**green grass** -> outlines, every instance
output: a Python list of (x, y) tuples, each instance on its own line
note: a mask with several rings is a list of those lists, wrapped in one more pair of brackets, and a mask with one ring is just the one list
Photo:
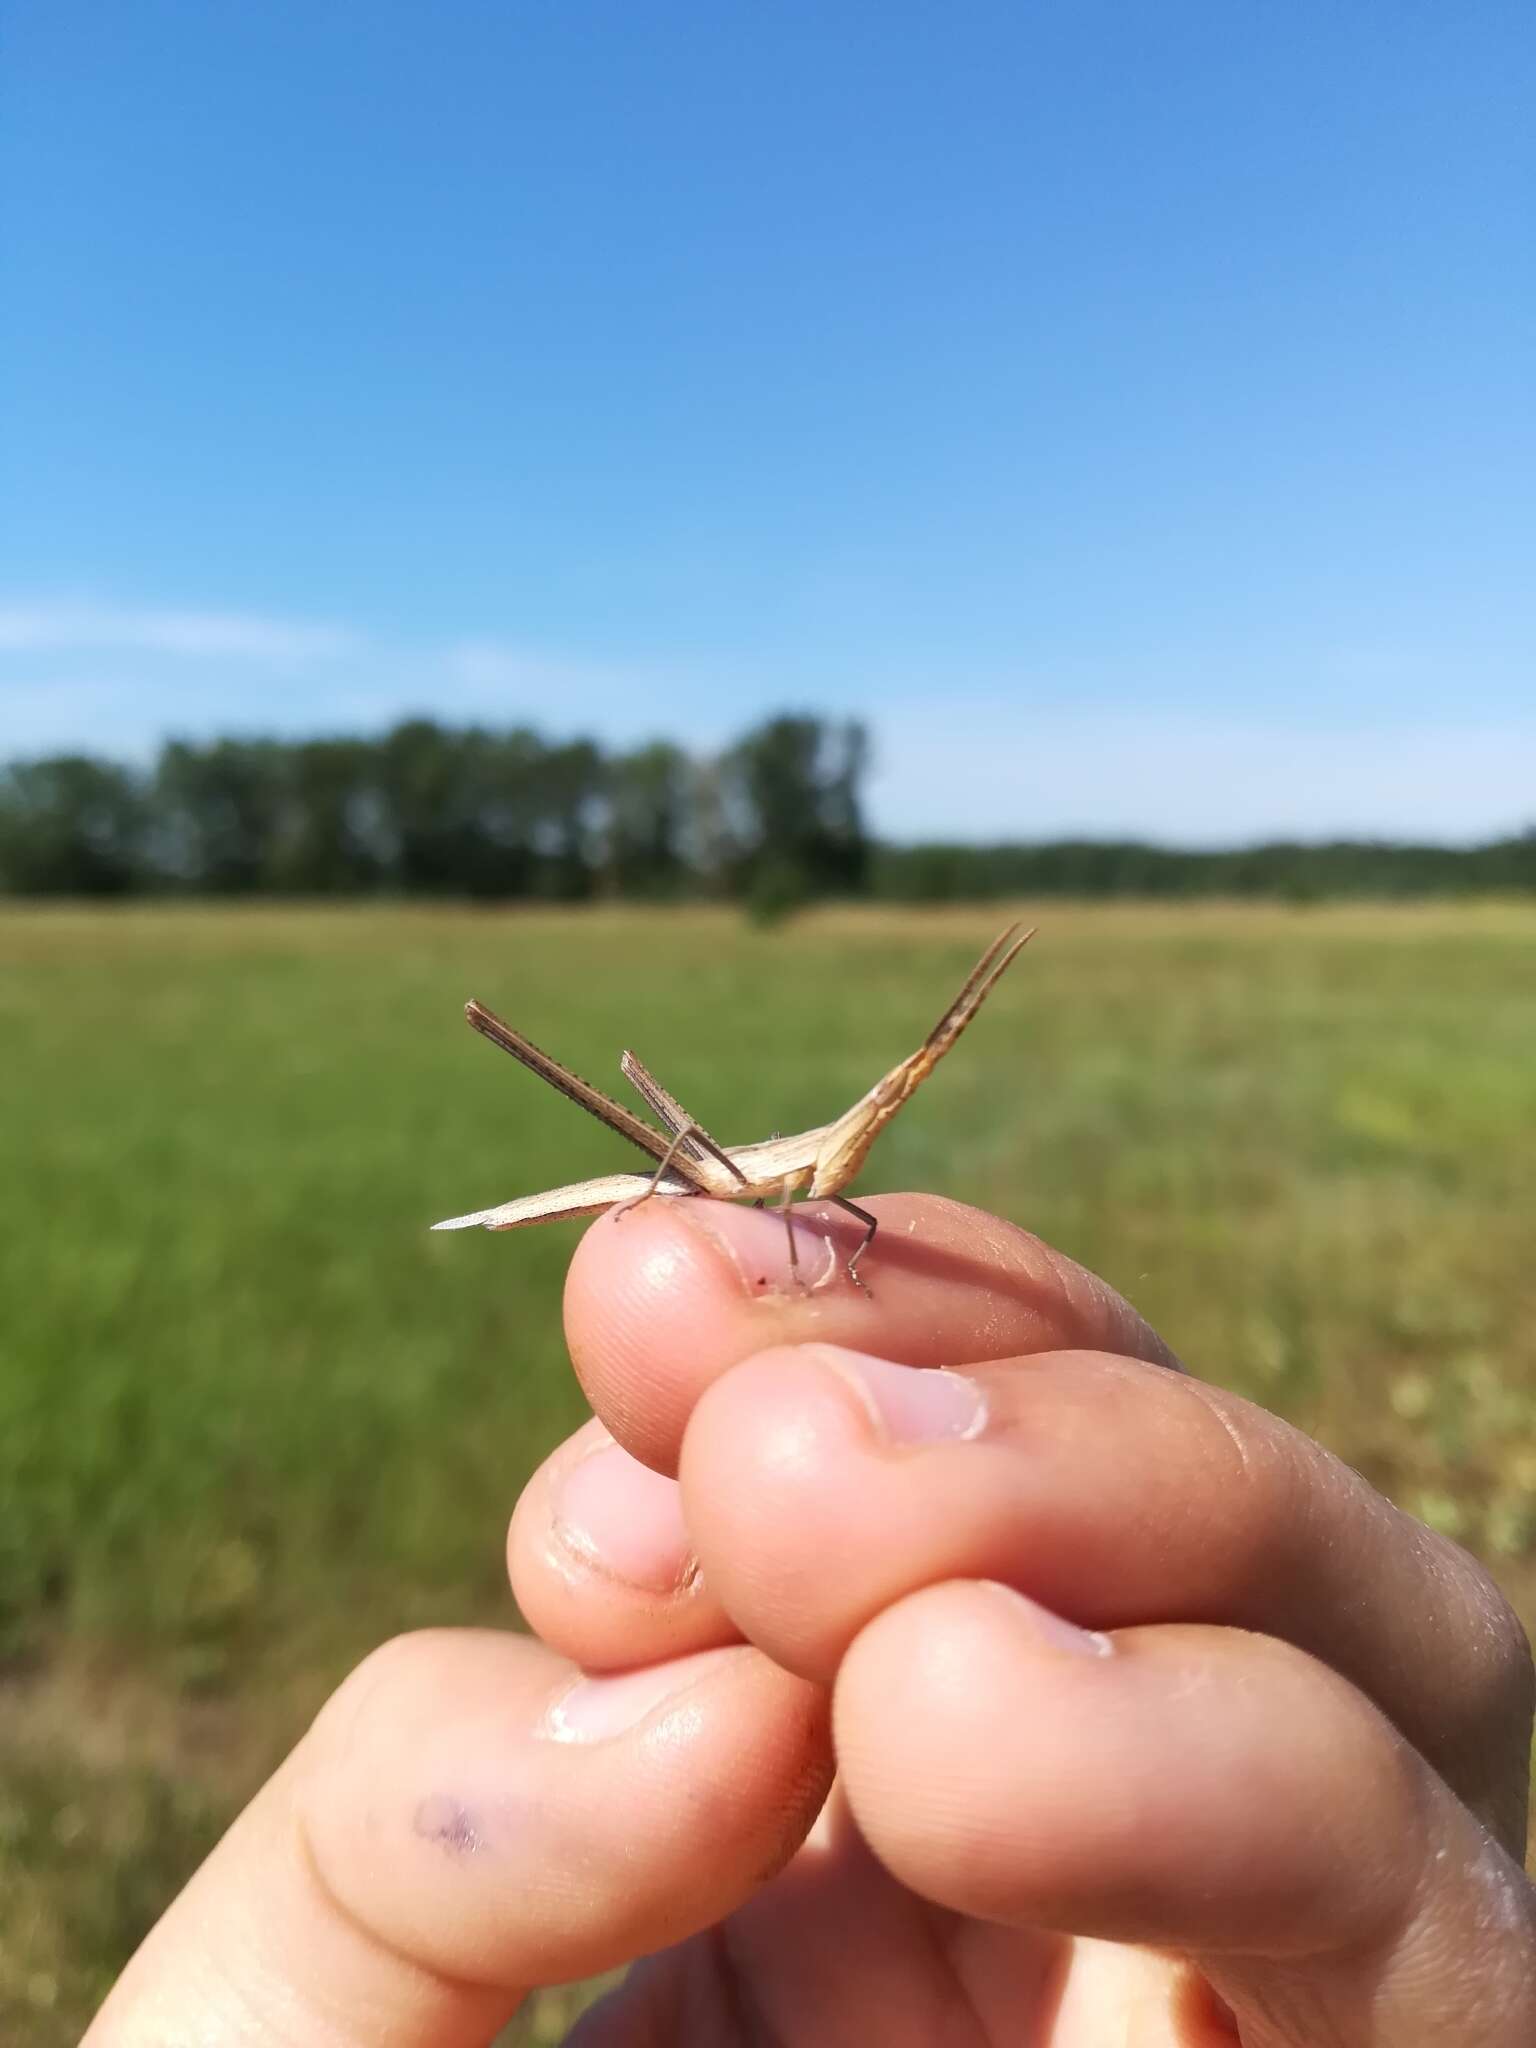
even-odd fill
[[(0, 1895), (25, 1901), (0, 1927), (0, 2034), (66, 2043), (169, 1888), (346, 1666), (383, 1635), (423, 1622), (509, 1619), (500, 1544), (518, 1485), (583, 1410), (560, 1346), (559, 1288), (577, 1225), (503, 1236), (429, 1236), (433, 1218), (627, 1161), (606, 1134), (464, 1029), (458, 1007), (474, 992), (601, 1083), (630, 1042), (713, 1130), (741, 1140), (824, 1120), (915, 1044), (1003, 913), (830, 912), (763, 934), (720, 914), (155, 909), (120, 913), (9, 911), (0, 923), (0, 1774)], [(1085, 910), (1057, 905), (968, 1038), (872, 1155), (865, 1188), (939, 1188), (1016, 1217), (1109, 1275), (1202, 1373), (1254, 1395), (1324, 1437), (1391, 1493), (1488, 1557), (1531, 1623), (1536, 1608), (1536, 1262), (1530, 1254), (1536, 1120), (1536, 908)]]

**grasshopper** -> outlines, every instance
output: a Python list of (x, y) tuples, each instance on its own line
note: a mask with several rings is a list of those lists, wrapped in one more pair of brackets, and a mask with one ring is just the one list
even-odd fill
[(784, 1215), (792, 1270), (799, 1264), (788, 1208), (797, 1194), (830, 1199), (864, 1225), (864, 1235), (845, 1265), (849, 1278), (863, 1288), (857, 1267), (878, 1232), (874, 1215), (843, 1197), (879, 1134), (964, 1031), (999, 978), (1034, 932), (1015, 923), (994, 939), (924, 1042), (836, 1120), (800, 1133), (737, 1146), (722, 1146), (705, 1131), (629, 1050), (623, 1052), (620, 1069), (664, 1129), (659, 1130), (582, 1079), (476, 1001), (466, 1004), (466, 1017), (471, 1026), (658, 1163), (652, 1173), (616, 1173), (533, 1194), (437, 1223), (433, 1229), (510, 1229), (558, 1218), (626, 1210), (654, 1197), (678, 1198), (702, 1195), (725, 1200), (777, 1201)]

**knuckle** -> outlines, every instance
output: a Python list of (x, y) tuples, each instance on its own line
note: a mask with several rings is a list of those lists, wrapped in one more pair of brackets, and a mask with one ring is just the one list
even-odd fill
[(1228, 1597), (1240, 1597), (1273, 1575), (1278, 1562), (1294, 1549), (1297, 1533), (1307, 1518), (1310, 1492), (1317, 1482), (1313, 1445), (1275, 1423), (1273, 1416), (1192, 1377), (1169, 1377), (1174, 1396), (1198, 1417), (1196, 1455), (1207, 1482), (1200, 1490), (1217, 1517)]
[(1519, 1615), (1485, 1565), (1448, 1538), (1405, 1515), (1415, 1535), (1426, 1572), (1439, 1593), (1439, 1605), (1459, 1618), (1460, 1650), (1466, 1669), (1462, 1695), (1475, 1721), (1528, 1736), (1536, 1710), (1536, 1667), (1531, 1642)]

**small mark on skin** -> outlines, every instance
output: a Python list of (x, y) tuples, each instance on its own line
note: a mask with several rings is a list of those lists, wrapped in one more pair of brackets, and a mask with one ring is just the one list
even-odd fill
[(487, 1845), (485, 1837), (469, 1810), (460, 1802), (446, 1795), (431, 1795), (418, 1805), (414, 1818), (414, 1831), (421, 1838), (438, 1843), (454, 1858), (466, 1859), (480, 1853)]

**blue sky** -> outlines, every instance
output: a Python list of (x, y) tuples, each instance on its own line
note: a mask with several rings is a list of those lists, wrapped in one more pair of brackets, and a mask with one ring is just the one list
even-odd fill
[(1348, 830), (1469, 838), (1536, 820), (1536, 13), (1519, 5), (1297, 0), (1042, 0), (1042, 4), (682, 0), (327, 0), (10, 0), (0, 87), (0, 755), (79, 747), (142, 757), (166, 734), (374, 729), (407, 711), (709, 746), (780, 706), (865, 716), (875, 734), (874, 820), (892, 835), (1031, 836), (1081, 828), (1198, 841)]

